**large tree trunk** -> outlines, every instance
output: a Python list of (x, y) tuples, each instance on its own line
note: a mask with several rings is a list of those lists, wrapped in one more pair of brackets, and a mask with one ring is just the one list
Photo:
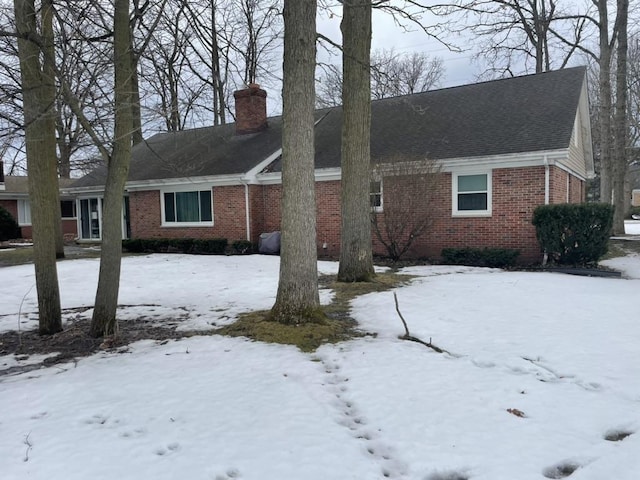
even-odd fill
[(597, 3), (599, 14), (599, 42), (600, 52), (598, 64), (599, 66), (599, 88), (600, 104), (599, 115), (600, 137), (600, 201), (606, 203), (612, 203), (612, 169), (611, 124), (612, 109), (611, 90), (611, 47), (609, 43), (608, 18), (607, 0), (601, 0)]
[[(55, 124), (57, 116), (56, 107), (55, 58), (54, 30), (53, 29), (53, 4), (52, 0), (42, 0), (41, 5), (41, 18), (43, 62), (43, 81), (45, 85), (46, 93), (46, 104), (52, 118), (54, 129), (54, 140), (55, 138)], [(64, 243), (61, 220), (61, 211), (59, 195), (59, 185), (57, 175), (55, 179), (56, 186), (55, 201), (56, 216), (55, 227), (55, 240), (56, 258), (64, 258)], [(58, 162), (57, 157), (54, 157), (55, 166), (57, 174)], [(57, 142), (54, 143), (54, 156)]]
[(627, 153), (628, 124), (627, 119), (627, 75), (628, 41), (627, 31), (629, 0), (617, 0), (617, 28), (616, 69), (616, 96), (614, 125), (616, 134), (614, 143), (613, 172), (612, 181), (614, 213), (613, 234), (624, 234), (624, 219), (628, 209), (625, 193), (625, 180), (628, 168)]
[(314, 84), (316, 27), (316, 0), (285, 0), (284, 7), (285, 33), (284, 37), (283, 90), (283, 174), (281, 263), (277, 296), (271, 314), (273, 319), (286, 324), (305, 323), (317, 319), (321, 314), (318, 294), (314, 173), (314, 111), (315, 91)]
[(29, 191), (31, 210), (34, 247), (34, 258), (39, 315), (39, 334), (51, 334), (62, 330), (60, 300), (56, 262), (56, 244), (52, 240), (56, 238), (56, 222), (60, 222), (56, 160), (55, 115), (50, 96), (50, 80), (41, 67), (40, 60), (43, 51), (32, 39), (37, 38), (36, 13), (33, 0), (14, 0), (16, 28), (18, 35), (18, 47), (23, 93), (23, 103)]
[(115, 136), (113, 153), (109, 161), (103, 208), (102, 239), (99, 279), (94, 311), (91, 326), (91, 335), (96, 336), (117, 334), (116, 314), (122, 255), (122, 212), (124, 187), (128, 174), (131, 154), (132, 132), (131, 82), (132, 66), (130, 53), (129, 0), (116, 0), (114, 14), (115, 97)]
[(343, 16), (341, 27), (343, 39), (343, 84), (342, 93), (343, 103), (341, 205), (342, 218), (340, 259), (338, 280), (346, 282), (369, 281), (374, 275), (371, 240), (370, 202), (369, 198), (370, 180), (370, 136), (371, 114), (370, 61), (372, 4), (370, 0), (354, 0), (343, 4)]

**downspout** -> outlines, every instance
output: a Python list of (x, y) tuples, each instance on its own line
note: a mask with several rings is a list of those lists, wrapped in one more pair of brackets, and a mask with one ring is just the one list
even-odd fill
[[(545, 175), (545, 205), (549, 205), (550, 201), (550, 168), (547, 155), (545, 153), (544, 157)], [(542, 265), (545, 266), (548, 261), (548, 254), (545, 249), (543, 256)]]
[(246, 219), (246, 223), (247, 241), (251, 241), (250, 219), (249, 196), (249, 186), (246, 180), (242, 180), (244, 186), (245, 192), (245, 205)]

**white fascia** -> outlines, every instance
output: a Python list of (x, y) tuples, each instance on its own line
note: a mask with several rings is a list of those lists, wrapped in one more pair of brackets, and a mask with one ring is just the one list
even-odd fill
[(270, 164), (278, 159), (282, 154), (282, 149), (280, 148), (274, 152), (250, 170), (243, 176), (242, 183), (251, 184), (260, 183), (257, 179), (257, 175), (263, 170)]
[(453, 158), (441, 160), (440, 163), (444, 172), (461, 171), (465, 169), (477, 170), (479, 168), (513, 168), (537, 166), (544, 166), (546, 158), (550, 165), (554, 165), (562, 160), (566, 160), (568, 153), (568, 149), (558, 149), (545, 151), (516, 153), (503, 155)]
[(179, 178), (161, 179), (127, 182), (126, 186), (126, 190), (130, 191), (151, 190), (160, 189), (177, 186), (181, 187), (190, 185), (195, 186), (205, 185), (209, 186), (231, 186), (243, 184), (242, 180), (245, 174), (234, 174), (230, 175), (204, 176)]
[[(316, 182), (327, 181), (335, 181), (341, 179), (341, 168), (326, 168), (324, 169), (316, 169), (314, 173), (314, 178)], [(265, 185), (278, 184), (282, 183), (282, 172), (272, 172), (270, 173), (260, 174), (256, 176), (257, 183)]]

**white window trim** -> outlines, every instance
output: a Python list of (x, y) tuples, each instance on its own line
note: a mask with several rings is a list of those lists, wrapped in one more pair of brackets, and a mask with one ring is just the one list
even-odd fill
[[(379, 193), (380, 197), (380, 205), (378, 206), (371, 207), (372, 211), (375, 213), (381, 213), (383, 212), (384, 202), (384, 198), (383, 189), (384, 191), (383, 182), (383, 177), (377, 178), (374, 177), (370, 182), (370, 184), (374, 182), (379, 182), (380, 184), (380, 189)], [(369, 199), (370, 197), (370, 200), (373, 195), (370, 190)]]
[[(31, 216), (30, 203), (29, 199), (18, 199), (17, 202), (18, 226), (32, 226), (31, 220)], [(25, 213), (28, 212), (28, 221), (22, 221), (27, 220)]]
[[(452, 172), (452, 217), (492, 217), (492, 170), (470, 170), (468, 171), (464, 171)], [(481, 175), (483, 174), (487, 176), (487, 210), (458, 210), (458, 176)], [(473, 192), (462, 192), (465, 193), (475, 193)]]
[[(171, 187), (167, 187), (160, 190), (161, 210), (161, 227), (175, 228), (178, 227), (213, 227), (215, 218), (214, 209), (214, 192), (211, 184), (192, 184), (188, 185), (178, 185)], [(212, 220), (203, 222), (167, 222), (165, 219), (165, 193), (189, 192), (198, 191), (207, 191), (207, 190), (211, 192), (211, 204)]]

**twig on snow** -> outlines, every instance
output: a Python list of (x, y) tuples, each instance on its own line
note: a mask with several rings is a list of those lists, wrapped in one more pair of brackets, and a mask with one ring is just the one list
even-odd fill
[(397, 297), (397, 293), (393, 292), (396, 310), (396, 311), (402, 322), (404, 326), (405, 330), (405, 334), (399, 337), (401, 339), (415, 342), (423, 345), (434, 350), (439, 353), (446, 353), (451, 355), (451, 353), (446, 350), (439, 347), (433, 344), (430, 337), (429, 342), (426, 342), (416, 337), (411, 335), (409, 331), (408, 326), (403, 316), (400, 311)]
[(27, 446), (25, 454), (23, 461), (26, 462), (29, 460), (29, 453), (33, 446), (31, 442), (29, 437), (31, 432), (29, 432), (25, 437), (23, 441), (23, 443)]

